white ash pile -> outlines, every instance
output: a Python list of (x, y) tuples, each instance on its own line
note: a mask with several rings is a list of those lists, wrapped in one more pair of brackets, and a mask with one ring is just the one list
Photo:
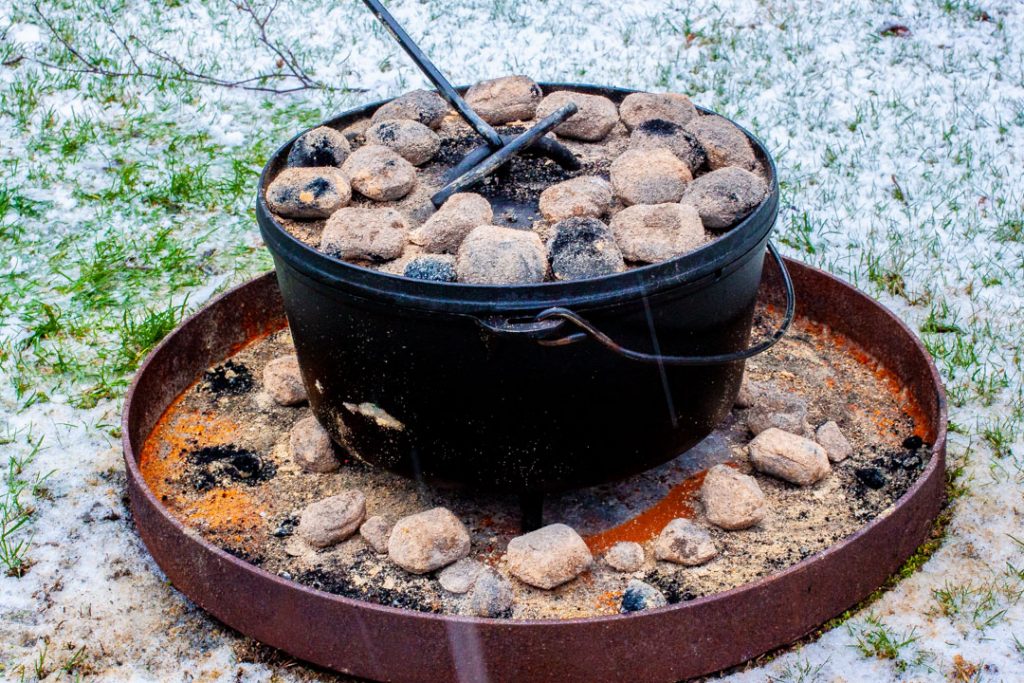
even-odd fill
[(435, 212), (428, 198), (443, 186), (444, 172), (459, 159), (443, 152), (456, 135), (466, 136), (467, 127), (436, 92), (410, 92), (380, 107), (370, 118), (350, 124), (342, 132), (325, 126), (308, 131), (293, 142), (285, 167), (266, 188), (267, 206), (287, 225), (307, 224), (310, 243), (332, 257), (407, 277), (445, 283), (510, 285), (596, 278), (681, 256), (718, 238), (752, 213), (768, 195), (767, 172), (745, 133), (721, 117), (700, 112), (684, 94), (634, 93), (617, 102), (605, 96), (565, 90), (546, 93), (529, 77), (518, 75), (478, 82), (466, 95), (467, 102), (489, 123), (527, 128), (571, 101), (579, 110), (554, 129), (553, 135), (582, 157), (604, 159), (549, 183), (539, 193), (536, 216), (530, 225), (503, 226), (485, 187), (454, 194)]

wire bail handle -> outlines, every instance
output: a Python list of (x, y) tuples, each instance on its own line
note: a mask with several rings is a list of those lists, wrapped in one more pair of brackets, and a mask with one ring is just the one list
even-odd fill
[[(698, 356), (677, 356), (645, 353), (624, 347), (577, 313), (565, 307), (554, 307), (546, 309), (528, 321), (517, 322), (495, 317), (484, 320), (478, 319), (478, 323), (490, 332), (504, 336), (515, 335), (534, 339), (540, 345), (553, 347), (570, 345), (589, 337), (609, 350), (627, 359), (637, 362), (667, 366), (702, 366), (726, 364), (747, 359), (766, 351), (780, 341), (788, 330), (795, 316), (795, 292), (792, 279), (781, 255), (770, 240), (766, 247), (779, 269), (786, 298), (786, 308), (781, 321), (771, 336), (756, 345), (737, 351), (721, 354)], [(563, 329), (568, 325), (575, 327), (578, 331), (552, 339), (553, 334)]]

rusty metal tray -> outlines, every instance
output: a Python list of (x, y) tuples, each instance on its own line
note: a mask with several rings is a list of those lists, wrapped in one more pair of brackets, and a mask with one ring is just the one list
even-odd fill
[[(898, 318), (869, 297), (827, 273), (787, 259), (796, 286), (798, 315), (827, 326), (853, 340), (892, 373), (921, 408), (919, 428), (933, 445), (930, 459), (921, 476), (885, 516), (877, 517), (854, 534), (780, 572), (727, 591), (658, 609), (624, 615), (567, 620), (493, 620), (428, 614), (373, 604), (323, 592), (283, 579), (223, 551), (177, 521), (144, 484), (138, 460), (142, 444), (169, 404), (212, 364), (219, 362), (254, 336), (282, 326), (284, 314), (274, 273), (269, 273), (224, 294), (188, 319), (150, 354), (130, 386), (123, 415), (123, 444), (132, 512), (141, 538), (174, 586), (216, 618), (247, 635), (299, 658), (340, 672), (382, 681), (673, 681), (719, 671), (796, 640), (871, 594), (927, 539), (944, 498), (946, 399), (937, 371), (922, 344)], [(766, 269), (761, 295), (772, 302), (782, 297), (775, 271)]]

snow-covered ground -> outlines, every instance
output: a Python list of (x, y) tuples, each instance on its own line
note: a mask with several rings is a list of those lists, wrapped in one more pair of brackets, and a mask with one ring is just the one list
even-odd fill
[[(271, 150), (297, 129), (346, 107), (423, 85), (413, 67), (358, 1), (284, 0), (265, 24), (267, 42), (292, 49), (279, 55), (264, 43), (244, 0), (127, 0), (116, 4), (53, 0), (37, 6), (0, 0), (0, 466), (10, 459), (0, 490), (0, 560), (12, 575), (0, 575), (0, 674), (11, 679), (95, 675), (111, 680), (306, 679), (324, 675), (255, 649), (198, 611), (165, 583), (126, 518), (118, 426), (125, 382), (145, 351), (181, 317), (220, 290), (269, 267), (250, 209), (256, 173)], [(506, 74), (678, 91), (747, 125), (775, 152), (784, 188), (777, 237), (789, 254), (832, 271), (874, 294), (922, 334), (946, 380), (951, 400), (950, 464), (958, 496), (943, 544), (926, 564), (876, 601), (819, 639), (730, 676), (738, 681), (1024, 680), (1024, 556), (1022, 514), (1024, 399), (1021, 380), (1024, 310), (1024, 7), (1017, 0), (888, 2), (614, 1), (400, 0), (389, 6), (457, 83)], [(240, 80), (262, 73), (287, 73), (291, 55), (306, 82), (326, 87), (281, 94), (193, 83), (194, 77)], [(303, 83), (287, 76), (262, 83), (287, 90)], [(140, 78), (77, 72), (96, 70), (147, 73)], [(252, 3), (258, 20), (271, 6)]]

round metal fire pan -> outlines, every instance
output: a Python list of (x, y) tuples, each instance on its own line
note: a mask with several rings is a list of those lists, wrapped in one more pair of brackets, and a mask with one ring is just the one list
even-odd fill
[[(193, 316), (149, 354), (128, 392), (123, 420), (123, 442), (132, 512), (141, 537), (174, 586), (215, 617), (243, 633), (298, 658), (341, 672), (382, 681), (676, 681), (730, 667), (792, 642), (862, 600), (887, 579), (928, 536), (943, 499), (947, 405), (940, 379), (924, 347), (899, 319), (864, 294), (825, 273), (794, 261), (787, 261), (797, 287), (798, 313), (849, 337), (885, 365), (922, 409), (918, 418), (932, 446), (932, 456), (918, 481), (895, 503), (892, 510), (840, 542), (776, 574), (724, 592), (654, 610), (623, 615), (570, 620), (491, 620), (426, 614), (358, 601), (308, 588), (265, 571), (219, 549), (173, 518), (146, 486), (137, 461), (143, 442), (169, 404), (206, 369), (258, 334), (283, 325), (283, 308), (272, 272), (224, 294)], [(781, 293), (767, 270), (762, 295), (772, 298)]]

